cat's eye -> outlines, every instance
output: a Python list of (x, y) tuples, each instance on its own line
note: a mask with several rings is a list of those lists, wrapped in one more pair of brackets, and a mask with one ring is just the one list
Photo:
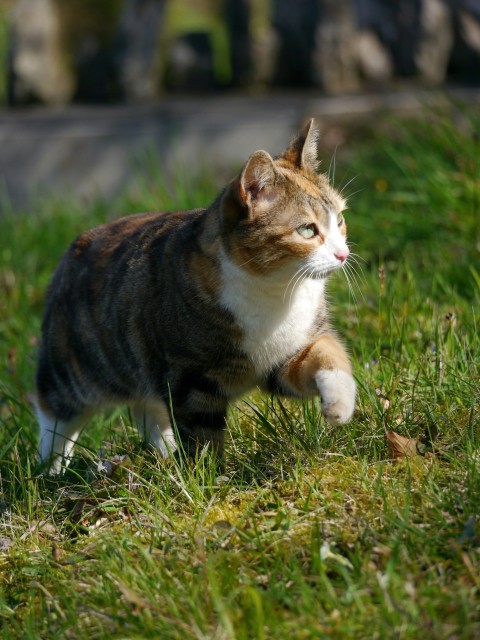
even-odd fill
[(344, 222), (344, 218), (342, 214), (338, 214), (337, 219), (338, 227), (341, 227)]
[(297, 232), (305, 239), (309, 239), (313, 237), (318, 234), (316, 226), (313, 224), (308, 224), (306, 225), (301, 225), (301, 226), (297, 228)]

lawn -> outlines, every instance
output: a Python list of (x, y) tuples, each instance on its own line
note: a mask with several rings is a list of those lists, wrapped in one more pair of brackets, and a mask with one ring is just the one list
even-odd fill
[(225, 475), (217, 478), (207, 450), (191, 469), (160, 459), (143, 447), (125, 410), (98, 417), (82, 437), (74, 463), (62, 479), (52, 480), (38, 475), (35, 420), (29, 404), (44, 295), (52, 268), (75, 234), (86, 227), (134, 211), (206, 205), (221, 185), (206, 177), (167, 185), (151, 166), (140, 185), (113, 204), (100, 201), (86, 208), (80, 202), (42, 201), (33, 215), (9, 210), (0, 217), (0, 616), (1, 638), (136, 638), (216, 640), (342, 638), (480, 638), (480, 474), (479, 427), (480, 402), (480, 150), (478, 113), (455, 105), (449, 115), (429, 112), (417, 120), (392, 122), (387, 130), (358, 145), (346, 165), (329, 168), (337, 188), (347, 184), (349, 237), (356, 257), (345, 275), (337, 274), (329, 285), (333, 317), (352, 354), (359, 391), (356, 414), (349, 425), (332, 428), (322, 420), (318, 401), (290, 402), (253, 394), (231, 409)]

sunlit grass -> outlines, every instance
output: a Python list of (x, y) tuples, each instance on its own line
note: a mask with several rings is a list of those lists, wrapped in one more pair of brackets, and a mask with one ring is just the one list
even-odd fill
[[(479, 407), (480, 402), (479, 325), (479, 176), (478, 116), (463, 112), (460, 130), (438, 116), (394, 127), (390, 136), (359, 148), (346, 174), (356, 175), (348, 215), (349, 235), (360, 260), (355, 305), (346, 280), (339, 274), (329, 283), (333, 317), (352, 354), (359, 392), (356, 414), (349, 426), (332, 428), (323, 421), (318, 401), (290, 402), (253, 394), (231, 409), (225, 474), (218, 478), (208, 450), (192, 469), (158, 458), (142, 446), (125, 410), (97, 418), (81, 439), (74, 462), (64, 478), (55, 480), (37, 476), (36, 427), (29, 403), (44, 294), (52, 268), (73, 237), (84, 228), (133, 211), (205, 206), (220, 186), (210, 180), (167, 182), (151, 166), (143, 184), (114, 204), (100, 202), (86, 208), (77, 203), (43, 202), (33, 216), (14, 211), (0, 219), (0, 615), (3, 619), (2, 637), (41, 638), (376, 638), (475, 638), (480, 636), (480, 545), (478, 517), (480, 504)], [(385, 430), (424, 440), (427, 454), (395, 463), (389, 459)]]

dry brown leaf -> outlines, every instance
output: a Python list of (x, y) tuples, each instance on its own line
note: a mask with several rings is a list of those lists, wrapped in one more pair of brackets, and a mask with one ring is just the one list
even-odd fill
[(398, 459), (415, 457), (419, 455), (417, 448), (418, 441), (414, 438), (407, 438), (393, 431), (386, 431), (388, 455), (390, 459)]

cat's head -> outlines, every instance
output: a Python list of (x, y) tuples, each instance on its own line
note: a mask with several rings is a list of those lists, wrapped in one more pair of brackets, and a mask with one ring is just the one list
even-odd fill
[(344, 198), (331, 186), (326, 176), (317, 173), (317, 135), (312, 119), (280, 156), (273, 158), (265, 151), (258, 151), (252, 154), (241, 172), (225, 191), (221, 204), (221, 212), (223, 227), (222, 235), (224, 247), (230, 259), (239, 266), (253, 274), (262, 275), (274, 272), (289, 277), (298, 270), (303, 270), (306, 277), (321, 278), (342, 266), (350, 253), (346, 243), (346, 226), (342, 213), (346, 205)]

